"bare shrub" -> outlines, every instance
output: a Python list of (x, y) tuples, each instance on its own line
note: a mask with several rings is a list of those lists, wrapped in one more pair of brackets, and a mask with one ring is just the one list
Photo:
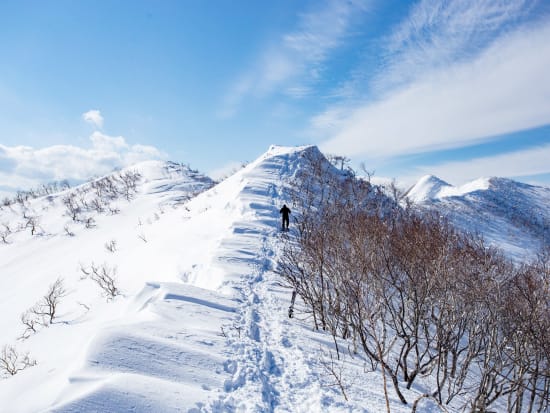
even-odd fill
[(111, 268), (104, 264), (100, 266), (97, 265), (92, 262), (90, 267), (84, 267), (81, 263), (80, 269), (83, 274), (83, 279), (89, 278), (97, 284), (108, 301), (113, 299), (121, 293), (117, 285), (116, 274), (116, 268)]
[(343, 362), (336, 360), (333, 353), (329, 351), (328, 357), (325, 355), (320, 358), (320, 362), (329, 377), (332, 377), (333, 382), (327, 385), (330, 387), (337, 387), (346, 401), (349, 401), (348, 397), (346, 392), (347, 386), (344, 379), (344, 369)]
[(35, 360), (31, 359), (28, 353), (22, 354), (19, 353), (16, 348), (10, 345), (6, 345), (2, 348), (2, 352), (0, 354), (0, 370), (4, 376), (12, 376), (25, 369), (29, 367), (35, 366), (37, 364)]
[(66, 235), (71, 237), (75, 236), (75, 234), (70, 228), (67, 224), (66, 226), (65, 224), (64, 229)]
[(94, 218), (92, 217), (86, 217), (84, 220), (84, 224), (87, 229), (90, 229), (95, 227), (96, 226), (96, 222)]
[(64, 205), (66, 210), (66, 214), (75, 222), (79, 222), (80, 214), (82, 213), (82, 209), (78, 202), (74, 193), (70, 193), (63, 197), (62, 201)]
[(112, 215), (116, 215), (120, 213), (120, 209), (116, 207), (109, 207), (109, 213)]
[(10, 225), (7, 223), (3, 223), (2, 225), (3, 229), (1, 230), (0, 231), (0, 239), (4, 244), (8, 244), (9, 242), (8, 238), (12, 233)]
[(24, 340), (28, 338), (32, 335), (38, 332), (39, 327), (43, 326), (47, 326), (47, 322), (45, 316), (41, 313), (38, 303), (23, 313), (22, 312), (20, 319), (22, 324), (24, 325), (25, 329), (20, 338), (20, 339)]
[(29, 216), (29, 215), (24, 218), (26, 219), (25, 228), (26, 228), (30, 229), (31, 233), (31, 235), (35, 235), (39, 227), (39, 218), (36, 216)]
[(108, 242), (104, 243), (106, 244), (104, 245), (106, 250), (112, 253), (116, 252), (117, 248), (117, 244), (116, 240), (113, 239)]

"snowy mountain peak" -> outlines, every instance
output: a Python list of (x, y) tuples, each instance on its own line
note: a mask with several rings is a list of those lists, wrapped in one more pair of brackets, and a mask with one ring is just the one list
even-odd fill
[(454, 186), (433, 175), (425, 175), (414, 185), (409, 189), (406, 195), (410, 200), (417, 204), (439, 200), (449, 197), (458, 197), (478, 191), (483, 191), (493, 187), (502, 187), (509, 186), (511, 183), (520, 184), (512, 180), (501, 178), (480, 178), (466, 183), (460, 186)]
[(443, 189), (451, 187), (451, 185), (437, 177), (433, 175), (425, 175), (411, 188), (409, 190), (406, 195), (410, 200), (416, 203), (421, 203), (427, 200), (436, 199), (440, 194)]

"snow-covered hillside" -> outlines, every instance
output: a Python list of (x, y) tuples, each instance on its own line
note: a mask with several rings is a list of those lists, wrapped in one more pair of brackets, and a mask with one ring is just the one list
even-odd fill
[(421, 178), (405, 195), (416, 204), (425, 207), (436, 210), (446, 216), (456, 225), (463, 230), (480, 233), (491, 244), (504, 249), (510, 255), (519, 258), (532, 258), (540, 249), (542, 245), (550, 243), (550, 188), (535, 186), (503, 178), (481, 178), (458, 187), (453, 186), (431, 175)]
[[(1, 208), (0, 219), (6, 240), (0, 244), (0, 346), (10, 345), (21, 358), (28, 352), (27, 364), (36, 364), (0, 381), (0, 412), (319, 412), (376, 412), (386, 410), (381, 374), (359, 354), (342, 353), (342, 360), (335, 360), (332, 335), (311, 329), (311, 321), (298, 301), (295, 319), (286, 315), (292, 293), (273, 271), (282, 243), (279, 210), (283, 203), (289, 204), (287, 184), (306, 164), (303, 159), (322, 156), (316, 147), (273, 147), (259, 158), (219, 184), (183, 166), (170, 163), (148, 162), (78, 187)], [(36, 325), (35, 333), (21, 322), (21, 315), (40, 301), (57, 278), (62, 280), (64, 291), (51, 326)], [(450, 197), (437, 198), (451, 187), (432, 178), (437, 187), (417, 188), (417, 199), (425, 203), (445, 203)], [(112, 298), (93, 279), (93, 271), (113, 277), (120, 293)], [(472, 192), (462, 194), (461, 208), (472, 215), (478, 199), (491, 199)], [(430, 389), (430, 384), (420, 380), (409, 390), (402, 390), (411, 401)], [(538, 194), (539, 202), (548, 201), (548, 192), (521, 187), (524, 203), (531, 202), (526, 193)], [(390, 391), (391, 412), (410, 412)], [(440, 411), (425, 400), (418, 407), (419, 412)], [(484, 214), (490, 214), (489, 201), (484, 201)], [(339, 347), (349, 348), (344, 340)]]
[[(20, 357), (28, 351), (30, 359), (37, 364), (0, 381), (1, 412), (171, 411), (379, 411), (384, 402), (377, 372), (366, 373), (362, 358), (345, 358), (336, 368), (345, 368), (349, 399), (346, 403), (327, 369), (332, 338), (324, 333), (312, 332), (309, 320), (287, 319), (290, 292), (272, 271), (280, 243), (279, 209), (285, 200), (285, 181), (299, 170), (305, 152), (319, 152), (315, 147), (293, 148), (272, 147), (265, 155), (221, 183), (193, 197), (212, 184), (208, 179), (172, 165), (150, 163), (136, 166), (141, 176), (131, 197), (112, 200), (103, 212), (87, 210), (74, 222), (63, 200), (75, 189), (28, 201), (26, 216), (37, 216), (39, 223), (32, 235), (16, 205), (2, 208), (2, 218), (11, 228), (6, 244), (0, 245), (0, 317), (1, 345), (11, 345)], [(36, 304), (56, 279), (62, 279), (64, 290), (53, 324), (26, 333), (20, 315)], [(121, 294), (110, 300), (88, 275), (95, 268), (114, 277)], [(93, 218), (93, 225), (86, 227), (86, 219)]]

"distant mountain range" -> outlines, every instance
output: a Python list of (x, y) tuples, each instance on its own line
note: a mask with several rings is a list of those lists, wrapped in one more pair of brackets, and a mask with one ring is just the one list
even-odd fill
[(455, 225), (464, 230), (481, 234), (490, 244), (500, 247), (509, 254), (517, 258), (533, 257), (544, 245), (550, 245), (550, 188), (531, 185), (504, 178), (481, 178), (458, 187), (453, 186), (433, 175), (428, 175), (423, 177), (404, 194), (417, 206), (438, 211), (451, 220)]

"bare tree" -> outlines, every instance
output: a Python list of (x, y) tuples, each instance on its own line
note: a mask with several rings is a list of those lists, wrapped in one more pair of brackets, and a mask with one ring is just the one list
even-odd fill
[(93, 198), (90, 203), (90, 207), (94, 210), (99, 213), (103, 213), (105, 209), (105, 206), (100, 197), (95, 197), (97, 198)]
[(335, 166), (340, 168), (339, 169), (343, 171), (344, 169), (344, 165), (346, 165), (350, 162), (350, 158), (340, 155), (327, 155), (327, 159)]
[(46, 294), (34, 305), (23, 313), (21, 315), (20, 319), (25, 328), (25, 330), (19, 338), (23, 340), (38, 332), (39, 327), (46, 327), (53, 323), (54, 320), (57, 316), (58, 308), (62, 298), (66, 296), (66, 291), (64, 287), (62, 278), (58, 278), (49, 288)]
[(39, 316), (45, 316), (47, 323), (46, 325), (51, 324), (57, 315), (57, 310), (62, 298), (66, 296), (67, 293), (64, 286), (63, 279), (59, 278), (49, 287), (47, 292), (34, 308), (33, 312)]
[(63, 279), (58, 278), (54, 283), (50, 285), (45, 295), (34, 305), (23, 313), (20, 319), (25, 328), (23, 333), (20, 338), (25, 339), (37, 332), (38, 327), (52, 324), (57, 315), (59, 305), (61, 301), (66, 295), (67, 293), (63, 284)]

